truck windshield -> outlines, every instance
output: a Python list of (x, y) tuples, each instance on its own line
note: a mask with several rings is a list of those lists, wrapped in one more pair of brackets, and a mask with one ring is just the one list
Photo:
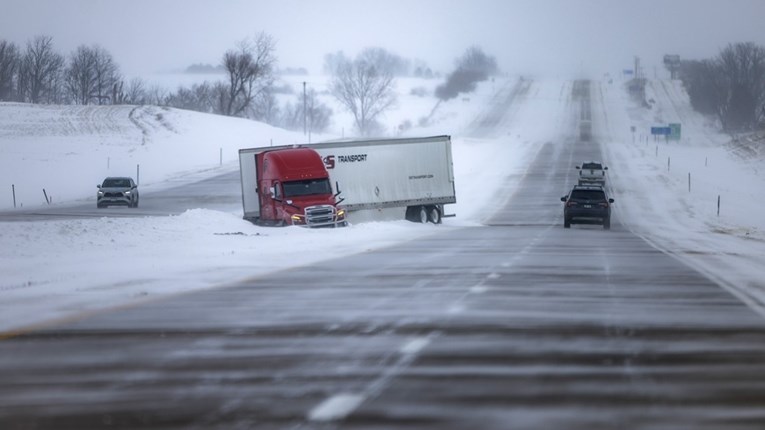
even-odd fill
[(322, 179), (314, 179), (298, 181), (286, 182), (283, 183), (284, 197), (291, 197), (322, 194), (331, 194), (332, 192), (331, 186), (329, 181), (326, 177)]

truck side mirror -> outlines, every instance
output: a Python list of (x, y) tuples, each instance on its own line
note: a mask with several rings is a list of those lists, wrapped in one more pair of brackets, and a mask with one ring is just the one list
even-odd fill
[(564, 196), (559, 199), (563, 202), (566, 202), (567, 200), (567, 196)]
[(269, 194), (272, 199), (275, 199), (276, 197), (276, 191), (275, 186), (271, 186), (269, 189)]
[(97, 188), (99, 188), (100, 190), (101, 186), (100, 184), (99, 184), (97, 184)]
[(580, 166), (575, 166), (575, 167), (578, 171), (580, 168)]
[(340, 189), (339, 184), (336, 180), (336, 188), (337, 192), (334, 195), (334, 197), (336, 197), (340, 195), (342, 191)]
[(604, 166), (604, 170), (608, 170), (608, 169), (607, 165), (605, 168)]

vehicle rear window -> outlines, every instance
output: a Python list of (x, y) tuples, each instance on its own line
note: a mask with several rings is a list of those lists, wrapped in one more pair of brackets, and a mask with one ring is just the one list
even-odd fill
[(578, 201), (601, 201), (605, 200), (605, 193), (601, 190), (572, 190), (570, 199)]
[(602, 169), (602, 165), (598, 163), (585, 163), (582, 165), (582, 169)]

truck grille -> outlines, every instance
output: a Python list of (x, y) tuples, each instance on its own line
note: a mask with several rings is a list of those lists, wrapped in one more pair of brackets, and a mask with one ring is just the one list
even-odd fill
[(310, 206), (305, 208), (306, 225), (310, 227), (333, 226), (336, 213), (336, 208), (330, 205), (321, 205), (319, 206)]

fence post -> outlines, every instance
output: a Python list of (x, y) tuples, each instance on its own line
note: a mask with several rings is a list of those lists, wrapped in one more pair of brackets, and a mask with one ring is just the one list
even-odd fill
[(688, 176), (688, 191), (690, 194), (691, 190), (691, 174), (689, 171)]
[(668, 171), (670, 171), (671, 161), (669, 156), (668, 158), (668, 164), (667, 162), (668, 167)]
[(717, 204), (717, 215), (719, 218), (720, 210), (720, 195), (718, 195)]
[(13, 200), (14, 210), (16, 207), (16, 199), (15, 190), (15, 186), (16, 185), (12, 184), (12, 188)]
[(222, 166), (222, 161), (223, 153), (222, 146), (219, 150), (219, 166)]
[(136, 185), (140, 185), (140, 164), (137, 164), (136, 169)]
[(50, 204), (50, 201), (47, 194), (45, 189), (43, 187), (43, 190), (42, 190), (44, 194), (45, 200), (48, 205)]

